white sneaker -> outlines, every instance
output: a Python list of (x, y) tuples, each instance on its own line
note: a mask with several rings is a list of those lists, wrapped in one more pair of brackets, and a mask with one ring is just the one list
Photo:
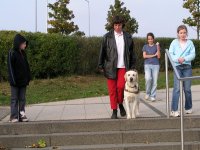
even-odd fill
[(18, 119), (12, 119), (8, 122), (14, 123), (18, 122)]
[(185, 110), (185, 113), (188, 114), (192, 114), (193, 113), (192, 109), (188, 109), (190, 110)]
[(170, 116), (175, 117), (180, 117), (180, 115), (179, 111), (171, 111)]
[(153, 102), (155, 102), (157, 100), (153, 97), (152, 97), (149, 99)]
[(148, 100), (149, 99), (149, 95), (145, 95), (145, 100)]

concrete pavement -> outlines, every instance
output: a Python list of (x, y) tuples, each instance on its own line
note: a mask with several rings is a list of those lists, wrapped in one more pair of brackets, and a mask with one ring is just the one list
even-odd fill
[[(88, 119), (99, 119), (110, 118), (111, 114), (111, 111), (109, 101), (109, 96), (105, 96), (103, 97), (85, 98), (81, 99), (64, 101), (45, 103), (30, 105), (26, 107), (26, 114), (30, 121), (35, 121), (56, 120), (65, 120)], [(140, 105), (140, 113), (139, 118), (145, 117), (165, 117), (166, 115), (166, 93), (165, 89), (161, 90), (157, 90), (157, 98), (156, 102), (151, 102), (144, 100), (145, 93), (143, 92), (140, 93), (141, 102)], [(200, 115), (200, 108), (199, 110), (200, 102), (200, 85), (195, 85), (197, 86), (192, 86), (193, 106), (193, 111), (194, 111), (192, 115)], [(0, 117), (0, 123), (8, 122), (9, 118), (9, 108), (7, 107), (0, 107), (1, 116)], [(172, 89), (170, 89), (170, 99), (171, 101), (171, 97)]]

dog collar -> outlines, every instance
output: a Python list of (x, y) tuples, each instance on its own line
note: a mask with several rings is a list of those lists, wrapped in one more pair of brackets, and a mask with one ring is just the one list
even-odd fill
[(138, 90), (134, 92), (130, 91), (125, 88), (124, 91), (131, 93), (138, 94), (139, 92), (139, 87)]

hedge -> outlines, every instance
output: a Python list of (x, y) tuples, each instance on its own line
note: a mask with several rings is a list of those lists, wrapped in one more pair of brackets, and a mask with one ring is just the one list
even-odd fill
[[(97, 73), (97, 66), (99, 53), (102, 37), (91, 37), (87, 38), (85, 37), (81, 37), (63, 36), (59, 34), (30, 33), (26, 32), (21, 32), (21, 34), (25, 36), (29, 42), (29, 45), (27, 49), (27, 54), (33, 78), (50, 78), (58, 76), (63, 76), (75, 74), (82, 75), (89, 74), (93, 74)], [(12, 47), (13, 39), (16, 33), (15, 31), (0, 31), (0, 80), (4, 79), (5, 81), (7, 78), (7, 58), (8, 50)], [(143, 73), (143, 63), (144, 61), (142, 57), (142, 46), (146, 43), (146, 39), (142, 38), (133, 38), (135, 47), (135, 52), (137, 57), (137, 61), (136, 68), (139, 72)], [(161, 57), (160, 61), (161, 67), (161, 71), (164, 71), (164, 49), (168, 48), (173, 38), (157, 38), (156, 41), (160, 42), (161, 48)], [(193, 40), (196, 48), (196, 58), (193, 62), (193, 68), (199, 68), (200, 64), (200, 42), (197, 40)]]

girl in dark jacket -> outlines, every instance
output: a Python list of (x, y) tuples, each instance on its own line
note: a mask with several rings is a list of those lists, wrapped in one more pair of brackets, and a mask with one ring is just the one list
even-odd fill
[(25, 99), (26, 92), (26, 88), (29, 83), (30, 79), (30, 70), (25, 51), (26, 48), (28, 43), (26, 39), (21, 35), (20, 34), (16, 34), (14, 41), (13, 48), (9, 51), (8, 58), (8, 70), (9, 78), (11, 89), (11, 109), (10, 122), (16, 122), (21, 121), (25, 122), (28, 121), (28, 120), (25, 114), (25, 109), (26, 97)]

